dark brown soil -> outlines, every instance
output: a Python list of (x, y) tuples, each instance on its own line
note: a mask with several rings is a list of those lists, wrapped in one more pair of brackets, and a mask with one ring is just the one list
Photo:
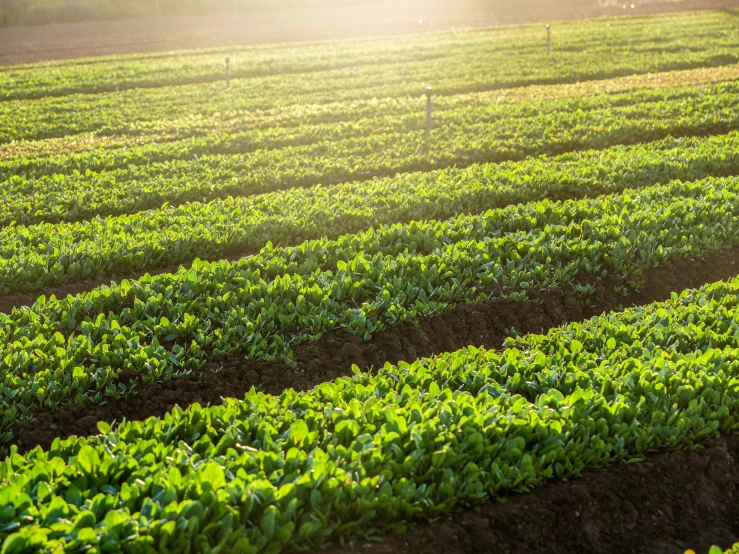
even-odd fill
[[(31, 307), (42, 294), (49, 299), (52, 295), (58, 298), (65, 298), (69, 295), (75, 295), (91, 291), (101, 286), (108, 285), (114, 282), (120, 283), (123, 279), (138, 280), (147, 273), (153, 276), (178, 271), (179, 265), (148, 268), (144, 271), (123, 275), (112, 276), (88, 281), (76, 282), (63, 285), (45, 288), (35, 293), (13, 293), (0, 296), (0, 313), (9, 314), (15, 308)], [(235, 254), (231, 256), (222, 256), (217, 259), (236, 260), (248, 254)], [(189, 268), (192, 261), (181, 263)]]
[(75, 295), (80, 293), (87, 292), (102, 285), (107, 285), (111, 283), (111, 279), (105, 279), (100, 281), (76, 283), (54, 287), (47, 288), (37, 293), (30, 294), (14, 293), (0, 296), (0, 313), (9, 314), (15, 308), (31, 307), (41, 295), (45, 295), (48, 299), (52, 294), (58, 298), (64, 298), (68, 295)]
[(704, 450), (675, 452), (653, 455), (637, 464), (622, 464), (587, 473), (578, 480), (553, 482), (526, 494), (513, 496), (505, 503), (488, 504), (475, 511), (471, 510), (454, 514), (449, 520), (421, 525), (406, 533), (389, 537), (378, 543), (361, 543), (327, 550), (324, 554), (514, 554), (627, 554), (631, 553), (682, 554), (690, 547), (700, 554), (707, 552), (712, 544), (726, 549), (739, 540), (739, 504), (736, 500), (739, 489), (739, 436), (711, 441)]
[(271, 3), (242, 12), (200, 16), (163, 17), (133, 20), (79, 22), (23, 27), (0, 28), (0, 66), (43, 61), (118, 54), (167, 51), (198, 48), (418, 33), (448, 29), (600, 17), (606, 15), (643, 15), (662, 12), (707, 9), (726, 9), (739, 7), (738, 0), (623, 0), (606, 2), (595, 0), (462, 0), (379, 0), (360, 2), (337, 0), (322, 6), (295, 2), (293, 6), (283, 7)]
[[(557, 289), (534, 295), (528, 302), (511, 302), (498, 299), (473, 306), (461, 304), (452, 309), (421, 320), (417, 326), (406, 324), (382, 332), (369, 341), (343, 331), (329, 333), (315, 342), (299, 345), (295, 348), (296, 364), (292, 366), (238, 357), (209, 365), (205, 371), (172, 381), (151, 383), (130, 398), (110, 402), (103, 406), (74, 406), (58, 412), (40, 414), (34, 423), (17, 423), (13, 430), (16, 443), (23, 452), (37, 445), (48, 446), (55, 437), (96, 434), (96, 421), (138, 420), (167, 413), (175, 405), (219, 403), (223, 397), (243, 397), (252, 386), (261, 386), (266, 393), (277, 394), (288, 388), (304, 390), (339, 377), (350, 375), (353, 363), (365, 370), (401, 360), (412, 361), (418, 358), (455, 350), (470, 345), (499, 349), (512, 328), (521, 334), (544, 331), (553, 327), (633, 304), (640, 305), (669, 298), (670, 293), (731, 277), (738, 273), (739, 247), (707, 255), (703, 261), (689, 259), (673, 260), (646, 272), (640, 291), (625, 298), (613, 292), (620, 279), (612, 277), (605, 282), (596, 282), (597, 290), (590, 307), (584, 308), (579, 298), (572, 293)], [(123, 378), (135, 379), (134, 373)]]
[[(16, 308), (31, 307), (42, 294), (49, 299), (52, 295), (59, 299), (65, 298), (69, 295), (75, 295), (88, 292), (102, 286), (108, 286), (115, 282), (120, 283), (123, 279), (138, 280), (146, 274), (155, 276), (167, 273), (176, 273), (181, 266), (188, 268), (192, 266), (192, 258), (176, 264), (160, 265), (155, 265), (139, 271), (126, 274), (117, 274), (92, 280), (76, 282), (46, 288), (34, 293), (13, 293), (0, 295), (0, 313), (9, 314)], [(201, 257), (200, 259), (206, 261), (235, 261), (259, 252), (258, 248), (249, 250), (236, 248), (231, 248), (214, 257)]]

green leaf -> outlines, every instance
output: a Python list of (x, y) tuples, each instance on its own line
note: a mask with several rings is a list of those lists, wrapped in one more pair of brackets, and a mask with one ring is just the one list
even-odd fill
[(583, 349), (583, 345), (579, 340), (575, 339), (573, 339), (570, 344), (570, 352), (575, 355), (580, 353)]
[(4, 540), (2, 549), (0, 552), (2, 554), (23, 554), (25, 553), (30, 541), (26, 534), (20, 533), (14, 533)]
[(307, 425), (304, 421), (300, 420), (296, 420), (290, 425), (289, 432), (290, 443), (294, 445), (298, 446), (302, 445), (303, 441), (307, 439), (309, 435), (309, 429)]
[(84, 445), (80, 450), (76, 457), (77, 465), (85, 472), (90, 474), (94, 472), (100, 464), (100, 459), (96, 450), (91, 445)]
[(210, 462), (202, 465), (198, 470), (198, 474), (200, 482), (208, 482), (213, 490), (217, 490), (226, 486), (226, 478), (224, 470), (221, 465), (215, 462)]

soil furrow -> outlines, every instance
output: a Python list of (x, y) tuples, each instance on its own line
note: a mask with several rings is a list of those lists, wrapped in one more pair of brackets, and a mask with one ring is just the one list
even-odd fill
[(531, 294), (531, 299), (523, 303), (497, 299), (471, 306), (462, 303), (450, 310), (419, 320), (418, 325), (406, 324), (385, 330), (368, 341), (342, 330), (331, 332), (312, 342), (295, 346), (296, 364), (288, 365), (238, 357), (209, 363), (204, 371), (171, 381), (151, 383), (141, 387), (136, 394), (121, 400), (112, 400), (103, 406), (71, 406), (56, 412), (42, 412), (34, 422), (17, 423), (13, 428), (14, 442), (23, 452), (39, 444), (47, 448), (56, 437), (95, 434), (97, 421), (140, 420), (150, 416), (161, 416), (177, 405), (219, 403), (223, 397), (243, 397), (253, 385), (268, 393), (277, 394), (288, 388), (307, 390), (321, 383), (352, 374), (353, 363), (363, 369), (382, 366), (386, 362), (408, 361), (472, 345), (498, 349), (513, 328), (519, 334), (538, 333), (566, 323), (585, 319), (606, 311), (668, 299), (671, 293), (734, 276), (739, 272), (739, 246), (706, 255), (703, 260), (686, 259), (670, 260), (645, 272), (640, 290), (626, 297), (616, 294), (615, 287), (623, 281), (615, 276), (593, 282), (597, 290), (587, 308), (573, 292), (561, 289)]
[[(65, 298), (69, 295), (75, 295), (89, 292), (99, 287), (121, 282), (123, 279), (137, 280), (147, 274), (153, 276), (176, 272), (180, 266), (190, 267), (192, 260), (188, 260), (177, 264), (149, 268), (135, 273), (113, 275), (97, 279), (79, 282), (72, 282), (56, 286), (46, 287), (35, 293), (19, 293), (13, 292), (0, 296), (0, 314), (10, 314), (13, 309), (19, 309), (32, 306), (41, 295), (48, 297)], [(233, 261), (254, 253), (254, 252), (220, 256), (217, 260), (224, 260)], [(206, 261), (217, 261), (205, 258)]]
[(408, 554), (438, 552), (446, 554), (509, 554), (524, 552), (531, 554), (622, 554), (626, 553), (683, 554), (688, 547), (702, 554), (715, 544), (727, 549), (739, 539), (739, 504), (735, 501), (739, 488), (739, 435), (710, 441), (703, 450), (673, 452), (651, 455), (640, 463), (616, 465), (586, 473), (582, 478), (570, 481), (555, 481), (527, 493), (509, 497), (507, 502), (486, 504), (478, 509), (453, 514), (448, 520), (419, 526), (405, 533), (387, 537), (381, 542), (362, 542), (326, 550), (323, 554)]

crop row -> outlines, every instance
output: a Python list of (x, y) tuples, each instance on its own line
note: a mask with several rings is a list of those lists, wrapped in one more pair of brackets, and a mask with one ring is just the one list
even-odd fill
[[(434, 60), (459, 55), (476, 56), (493, 50), (497, 53), (517, 49), (526, 51), (534, 45), (541, 46), (541, 31), (539, 27), (537, 41), (528, 32), (516, 37), (510, 30), (489, 30), (473, 32), (446, 32), (433, 35), (368, 39), (342, 42), (339, 49), (334, 42), (293, 45), (237, 47), (161, 53), (155, 56), (121, 56), (88, 61), (82, 60), (75, 64), (64, 63), (36, 64), (0, 71), (0, 99), (29, 99), (47, 96), (60, 96), (78, 93), (89, 94), (140, 88), (165, 87), (195, 83), (206, 83), (225, 79), (224, 57), (228, 56), (231, 62), (230, 73), (232, 80), (285, 74), (300, 78), (309, 73), (347, 68)], [(686, 37), (676, 24), (667, 32), (668, 40), (678, 41)], [(718, 32), (726, 26), (719, 16), (703, 21)], [(699, 21), (690, 25), (690, 31), (696, 33)]]
[(417, 97), (426, 85), (433, 85), (436, 95), (444, 96), (533, 84), (569, 83), (627, 75), (702, 67), (724, 66), (737, 63), (737, 38), (720, 33), (708, 40), (706, 52), (694, 51), (678, 41), (671, 49), (661, 48), (649, 53), (634, 52), (632, 45), (621, 48), (621, 54), (599, 52), (574, 50), (561, 52), (551, 60), (546, 60), (540, 53), (535, 61), (491, 48), (475, 56), (463, 52), (446, 58), (315, 72), (296, 78), (292, 75), (279, 75), (234, 81), (228, 89), (221, 83), (123, 91), (96, 95), (84, 95), (0, 102), (0, 141), (47, 138), (94, 131), (105, 135), (122, 131), (137, 133), (137, 127), (147, 128), (153, 122), (246, 113), (298, 105), (308, 105), (387, 98)]
[(169, 207), (134, 214), (67, 223), (4, 227), (0, 232), (0, 293), (41, 291), (44, 287), (133, 273), (189, 261), (195, 258), (212, 259), (234, 253), (258, 252), (269, 241), (276, 245), (294, 245), (309, 239), (332, 238), (377, 226), (415, 220), (444, 219), (465, 213), (481, 213), (488, 209), (546, 198), (578, 198), (668, 182), (676, 179), (692, 181), (710, 176), (739, 175), (739, 132), (702, 139), (666, 139), (656, 143), (568, 154), (552, 158), (537, 158), (514, 163), (474, 165), (464, 169), (451, 169), (409, 174), (358, 183), (300, 188), (257, 196)]
[[(177, 205), (188, 202), (258, 194), (291, 187), (339, 183), (412, 171), (425, 171), (457, 165), (522, 159), (532, 155), (552, 154), (660, 139), (665, 137), (726, 132), (739, 125), (735, 115), (739, 107), (739, 83), (725, 83), (691, 87), (672, 87), (592, 99), (560, 99), (527, 105), (489, 106), (445, 111), (438, 115), (437, 127), (427, 137), (418, 116), (387, 117), (344, 124), (316, 125), (302, 129), (305, 139), (316, 144), (267, 150), (228, 156), (211, 152), (276, 147), (282, 130), (272, 129), (165, 144), (153, 153), (148, 147), (68, 156), (68, 169), (56, 174), (50, 162), (47, 175), (32, 177), (24, 174), (11, 176), (4, 184), (7, 201), (0, 207), (0, 225), (86, 219), (99, 215), (112, 215), (159, 207), (166, 202)], [(166, 161), (102, 171), (72, 169), (78, 156), (87, 164), (112, 165), (146, 159), (149, 153)], [(284, 131), (284, 140), (296, 141), (300, 133), (295, 128)], [(38, 161), (28, 175), (44, 172), (44, 161)]]
[(739, 219), (733, 206), (739, 201), (739, 177), (684, 183), (680, 182), (586, 200), (558, 202), (544, 201), (491, 210), (482, 215), (390, 226), (332, 239), (310, 240), (296, 247), (266, 247), (256, 255), (233, 262), (194, 262), (190, 269), (96, 289), (90, 293), (62, 299), (40, 297), (31, 309), (15, 310), (9, 315), (0, 315), (0, 392), (3, 431), (42, 408), (54, 410), (73, 403), (97, 403), (129, 393), (132, 388), (117, 379), (122, 369), (138, 372), (142, 381), (165, 379), (200, 369), (210, 359), (233, 355), (282, 361), (292, 357), (292, 346), (339, 327), (368, 339), (379, 329), (449, 308), (458, 301), (478, 302), (493, 297), (524, 299), (528, 290), (545, 290), (555, 286), (572, 286), (586, 303), (596, 287), (571, 281), (577, 273), (595, 279), (612, 272), (627, 278), (667, 258), (695, 256), (736, 244), (739, 239)]
[[(56, 174), (99, 172), (171, 161), (186, 161), (219, 166), (224, 163), (223, 155), (249, 153), (261, 150), (313, 145), (318, 142), (336, 142), (385, 133), (399, 133), (425, 130), (424, 102), (416, 98), (390, 98), (325, 105), (304, 105), (245, 116), (236, 123), (217, 129), (209, 128), (211, 120), (206, 120), (205, 128), (191, 136), (189, 130), (179, 137), (182, 128), (172, 129), (166, 137), (150, 134), (112, 137), (110, 145), (102, 140), (99, 147), (68, 150), (64, 147), (77, 141), (77, 136), (68, 137), (65, 141), (53, 140), (58, 150), (50, 155), (30, 156), (24, 151), (0, 160), (0, 178), (7, 180), (14, 176), (27, 179)], [(599, 94), (599, 82), (589, 82), (590, 87), (578, 86), (576, 92), (571, 85), (540, 87), (539, 94), (526, 94), (529, 90), (513, 89), (500, 93), (474, 93), (437, 98), (434, 102), (433, 128), (488, 122), (499, 126), (507, 120), (539, 118), (566, 112), (591, 112), (612, 108), (625, 108), (646, 103), (704, 102), (707, 94), (736, 94), (738, 72), (734, 69), (723, 73), (725, 79), (715, 82), (680, 80), (673, 86), (617, 89), (607, 94)], [(507, 93), (514, 93), (513, 102), (503, 101)], [(210, 156), (221, 155), (216, 164)], [(142, 137), (150, 144), (141, 143)], [(523, 97), (517, 102), (517, 93)]]
[[(165, 87), (202, 82), (223, 81), (225, 73), (224, 58), (228, 56), (231, 63), (231, 76), (232, 80), (286, 74), (298, 79), (309, 73), (347, 68), (434, 60), (459, 55), (478, 56), (484, 51), (511, 51), (516, 47), (526, 50), (532, 46), (532, 38), (524, 36), (514, 39), (510, 33), (482, 32), (459, 32), (439, 33), (434, 36), (396, 37), (342, 42), (342, 48), (336, 48), (335, 42), (243, 48), (202, 50), (162, 53), (155, 57), (122, 56), (77, 64), (36, 64), (0, 73), (0, 98), (4, 100), (13, 99), (29, 99), (47, 96), (59, 96), (79, 93), (88, 94), (140, 88)], [(721, 22), (715, 21), (716, 28), (721, 29)], [(678, 32), (677, 40), (684, 37)]]
[[(76, 67), (92, 65), (99, 69), (107, 66), (125, 68), (135, 74), (131, 68), (142, 65), (161, 63), (162, 59), (186, 57), (191, 64), (206, 66), (211, 62), (207, 58), (222, 61), (223, 56), (249, 53), (259, 57), (279, 49), (288, 59), (309, 51), (311, 56), (319, 57), (324, 52), (332, 52), (338, 40), (324, 40), (311, 42), (210, 47), (191, 50), (155, 51), (66, 59), (51, 60), (1, 67), (0, 73), (7, 72), (19, 75), (21, 70), (48, 70), (52, 71), (71, 66)], [(370, 52), (402, 52), (433, 41), (474, 40), (473, 34), (485, 35), (485, 40), (498, 41), (500, 47), (504, 47), (514, 40), (522, 41), (531, 36), (541, 37), (541, 24), (519, 24), (502, 27), (472, 28), (463, 31), (453, 30), (438, 31), (432, 34), (406, 35), (402, 34), (391, 37), (379, 36), (340, 40), (349, 49)], [(596, 27), (605, 38), (616, 38), (624, 33), (641, 32), (646, 35), (654, 29), (646, 29), (643, 17), (611, 17), (606, 21), (593, 20), (563, 21), (557, 33), (571, 35), (578, 32), (587, 32)], [(650, 19), (659, 23), (660, 27), (671, 32), (680, 32), (679, 25), (710, 29), (715, 25), (725, 24), (725, 16), (717, 11), (654, 13)]]
[[(233, 79), (296, 74), (298, 79), (309, 73), (376, 66), (382, 76), (382, 65), (441, 60), (487, 60), (490, 68), (504, 76), (513, 70), (522, 75), (521, 67), (542, 65), (545, 57), (543, 29), (537, 25), (513, 30), (506, 28), (477, 31), (444, 33), (389, 39), (385, 38), (342, 42), (341, 49), (331, 42), (316, 44), (223, 49), (211, 54), (206, 52), (180, 53), (143, 59), (122, 57), (79, 64), (46, 64), (0, 71), (0, 100), (33, 98), (81, 93), (95, 93), (141, 87), (164, 87), (182, 84), (223, 80), (225, 55), (231, 58)], [(730, 15), (717, 13), (665, 18), (657, 25), (654, 20), (633, 20), (624, 26), (615, 21), (595, 23), (562, 23), (557, 30), (556, 54), (566, 60), (597, 59), (606, 53), (632, 64), (637, 56), (643, 66), (656, 59), (679, 61), (683, 54), (710, 64), (712, 56), (727, 54), (739, 44), (739, 35)], [(690, 41), (690, 48), (685, 48), (686, 41)]]
[[(406, 103), (405, 113), (416, 112), (426, 102), (415, 95), (411, 99), (393, 98), (358, 100), (313, 104), (298, 104), (253, 112), (229, 111), (208, 115), (190, 115), (142, 122), (121, 120), (117, 126), (107, 127), (104, 134), (67, 129), (74, 134), (54, 138), (16, 141), (0, 145), (0, 162), (4, 168), (12, 166), (19, 172), (35, 166), (41, 158), (54, 158), (46, 161), (52, 166), (58, 166), (64, 156), (95, 150), (137, 147), (150, 143), (158, 144), (214, 134), (230, 134), (250, 128), (293, 127), (308, 123), (322, 123), (355, 120), (368, 117), (381, 111), (398, 114), (401, 107)], [(680, 85), (698, 85), (739, 79), (739, 64), (720, 67), (692, 69), (621, 77), (555, 85), (535, 85), (497, 90), (494, 95), (479, 93), (434, 97), (434, 112), (458, 106), (476, 97), (488, 103), (506, 104), (622, 93), (644, 88), (659, 88)]]
[(501, 353), (472, 348), (395, 367), (387, 365), (376, 374), (362, 373), (298, 393), (290, 390), (275, 398), (252, 390), (244, 400), (228, 399), (221, 406), (177, 408), (161, 419), (122, 423), (115, 431), (101, 422), (99, 436), (55, 441), (47, 453), (38, 448), (23, 456), (13, 452), (0, 467), (0, 536), (5, 554), (82, 550), (93, 552), (270, 552), (314, 548), (329, 540), (399, 529), (416, 519), (433, 519), (451, 511), (527, 490), (550, 479), (568, 479), (611, 463), (639, 461), (652, 451), (692, 447), (706, 438), (738, 428), (739, 399), (737, 388), (739, 337), (734, 329), (739, 313), (739, 279), (685, 292), (669, 301), (598, 318), (539, 336), (522, 337)]

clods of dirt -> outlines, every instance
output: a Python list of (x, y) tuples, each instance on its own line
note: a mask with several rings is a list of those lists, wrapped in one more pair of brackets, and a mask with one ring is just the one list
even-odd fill
[(361, 542), (327, 549), (323, 554), (517, 554), (521, 553), (534, 554), (683, 554), (689, 547), (702, 554), (714, 544), (726, 549), (739, 540), (739, 504), (735, 501), (739, 488), (739, 437), (734, 436), (713, 441), (703, 450), (674, 452), (652, 455), (641, 463), (616, 465), (587, 473), (581, 478), (570, 481), (556, 481), (525, 494), (509, 497), (507, 502), (487, 504), (477, 509), (453, 514), (449, 519), (431, 524), (422, 524), (405, 533), (387, 537), (380, 542)]

